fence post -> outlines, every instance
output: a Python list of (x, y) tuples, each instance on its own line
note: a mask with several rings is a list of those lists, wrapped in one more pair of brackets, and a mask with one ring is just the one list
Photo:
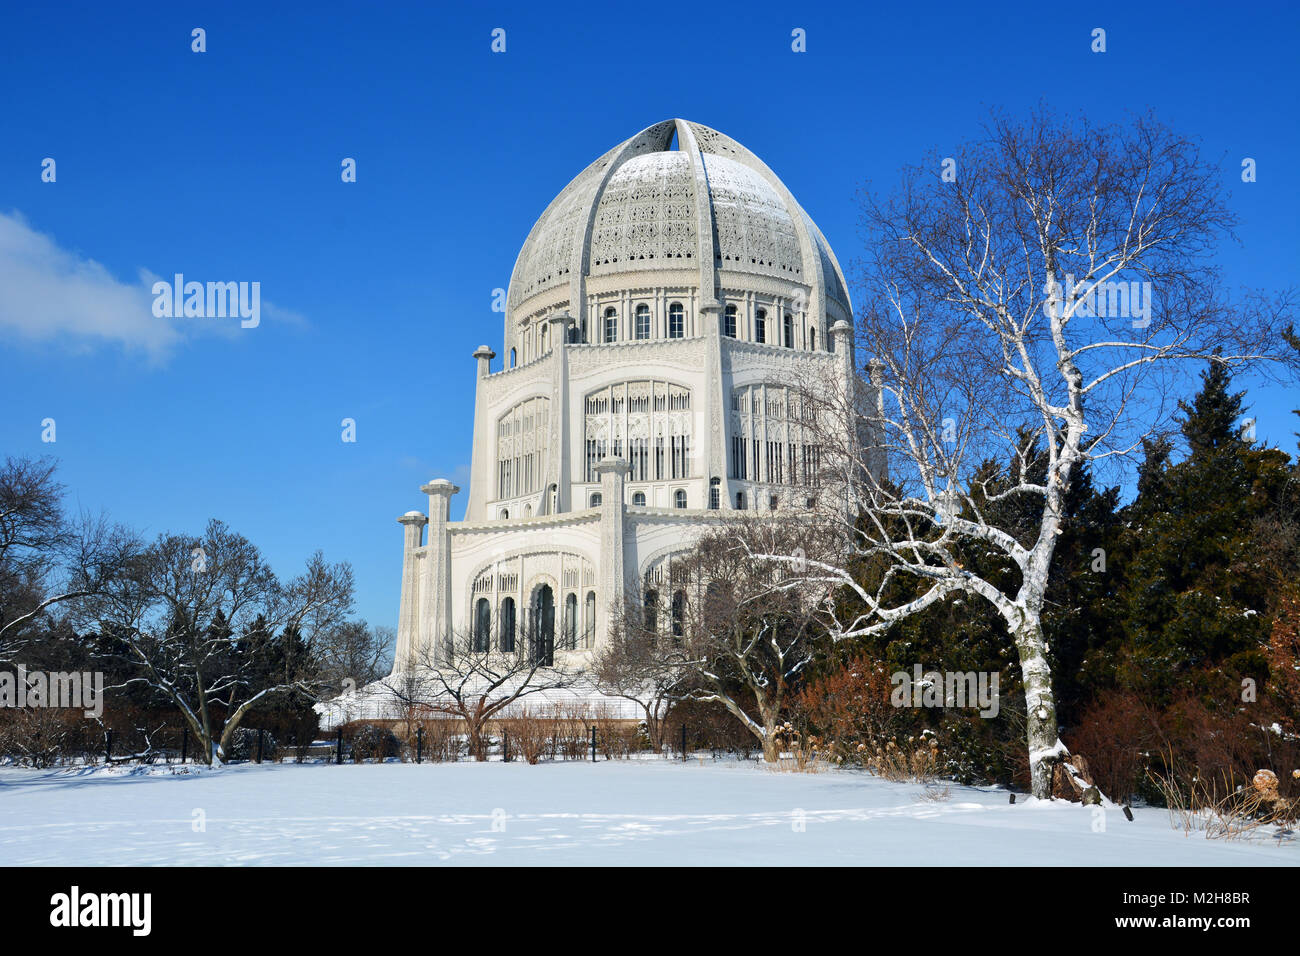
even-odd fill
[(337, 731), (336, 758), (336, 765), (341, 765), (342, 761), (343, 733), (341, 726)]
[(508, 762), (509, 761), (508, 738), (508, 731), (503, 731), (503, 763)]
[(106, 731), (105, 752), (105, 757), (106, 763), (111, 759), (112, 739), (113, 731), (111, 730)]
[(591, 747), (592, 761), (597, 763), (597, 757), (596, 752), (597, 748), (596, 739), (596, 728), (594, 723), (591, 728)]
[(422, 758), (423, 730), (422, 725), (417, 727), (417, 747), (416, 760), (417, 764), (421, 764)]
[(684, 721), (681, 728), (681, 747), (683, 759), (687, 759), (686, 727)]
[(187, 758), (188, 742), (189, 731), (188, 730), (188, 723), (183, 726), (183, 733), (181, 753), (181, 763), (184, 764)]
[(258, 732), (257, 761), (260, 765), (263, 761), (264, 739), (264, 729), (259, 728)]

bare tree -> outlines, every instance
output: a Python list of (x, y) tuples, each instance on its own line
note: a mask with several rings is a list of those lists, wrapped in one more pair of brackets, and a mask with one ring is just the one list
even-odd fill
[(389, 627), (373, 627), (363, 621), (346, 621), (322, 633), (317, 645), (321, 684), (340, 689), (345, 692), (374, 683), (392, 671), (391, 657), (395, 641), (393, 628)]
[(818, 554), (810, 529), (816, 525), (799, 521), (794, 514), (734, 517), (704, 535), (693, 549), (675, 561), (674, 576), (689, 583), (685, 613), (684, 664), (694, 681), (686, 697), (721, 704), (760, 741), (766, 762), (779, 759), (778, 728), (794, 682), (812, 660), (819, 629), (817, 618), (828, 596), (828, 587), (797, 564), (793, 571), (784, 556)]
[[(1232, 365), (1296, 369), (1284, 346), (1291, 310), (1289, 293), (1271, 301), (1250, 294), (1231, 302), (1211, 255), (1218, 240), (1230, 234), (1235, 221), (1221, 190), (1222, 170), (1201, 158), (1195, 145), (1146, 116), (1124, 127), (1064, 121), (1041, 109), (1021, 124), (993, 115), (982, 136), (952, 157), (908, 170), (894, 194), (864, 200), (864, 222), (870, 238), (856, 344), (869, 355), (880, 402), (863, 410), (872, 441), (841, 449), (837, 468), (850, 494), (822, 517), (839, 526), (847, 546), (843, 560), (808, 562), (812, 579), (848, 590), (830, 629), (840, 639), (882, 632), (910, 614), (958, 595), (978, 596), (996, 609), (1017, 649), (1027, 704), (1027, 742), (1034, 795), (1049, 797), (1053, 765), (1069, 755), (1059, 738), (1048, 653), (1041, 617), (1056, 540), (1063, 530), (1065, 495), (1081, 468), (1106, 462), (1119, 464), (1167, 421), (1184, 363), (1210, 360)], [(865, 466), (881, 447), (888, 458), (889, 476)], [(993, 570), (980, 574), (970, 568), (969, 555), (978, 553)]]
[(594, 655), (591, 666), (592, 681), (601, 693), (634, 702), (642, 711), (651, 748), (657, 753), (663, 749), (664, 723), (670, 705), (690, 693), (694, 672), (685, 641), (685, 604), (681, 603), (675, 616), (671, 596), (666, 603), (655, 590), (648, 590), (644, 596), (629, 595), (611, 623), (606, 645)]
[(284, 693), (296, 691), (314, 697), (319, 687), (314, 648), (320, 637), (338, 627), (352, 606), (352, 569), (346, 564), (328, 565), (318, 551), (309, 561), (304, 574), (282, 584), (250, 541), (213, 519), (201, 539), (165, 533), (90, 603), (88, 613), (104, 638), (138, 674), (117, 687), (145, 686), (175, 706), (193, 733), (206, 762), (224, 762), (234, 733), (248, 712)]
[(137, 552), (140, 544), (133, 533), (104, 519), (83, 514), (68, 516), (63, 507), (64, 488), (55, 478), (56, 463), (51, 459), (7, 458), (0, 472), (0, 661), (9, 661), (29, 643), (52, 612), (100, 592), (124, 568)]
[(508, 715), (513, 706), (534, 694), (571, 688), (586, 677), (582, 665), (570, 664), (527, 634), (509, 636), (506, 651), (492, 637), (493, 627), (487, 627), (487, 633), (457, 632), (442, 640), (441, 646), (416, 651), (404, 667), (386, 681), (394, 706), (409, 719), (422, 712), (460, 719), (464, 723), (469, 753), (479, 761), (488, 759), (487, 726), (491, 720)]

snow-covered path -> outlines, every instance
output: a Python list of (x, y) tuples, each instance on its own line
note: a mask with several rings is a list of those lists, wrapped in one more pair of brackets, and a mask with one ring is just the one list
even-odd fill
[(1117, 809), (1104, 812), (1104, 831), (1095, 832), (1093, 813), (1077, 805), (1008, 804), (1006, 793), (953, 786), (947, 801), (922, 800), (920, 786), (888, 783), (857, 772), (776, 773), (751, 764), (638, 762), (525, 764), (245, 765), (192, 773), (105, 770), (48, 772), (0, 767), (0, 858), (6, 865), (204, 865), (619, 864), (954, 865), (1300, 865), (1300, 843), (1209, 841), (1173, 831), (1163, 810), (1139, 809), (1130, 824)]

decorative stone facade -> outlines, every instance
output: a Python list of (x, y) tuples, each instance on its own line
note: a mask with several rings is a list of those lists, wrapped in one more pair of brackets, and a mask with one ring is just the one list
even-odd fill
[(846, 389), (863, 387), (854, 373), (851, 306), (842, 273), (823, 235), (771, 170), (744, 147), (717, 131), (679, 119), (653, 125), (610, 151), (577, 176), (544, 211), (519, 253), (508, 291), (502, 363), (487, 345), (478, 348), (472, 461), (465, 521), (449, 521), (450, 499), (460, 490), (444, 480), (427, 483), (428, 511), (403, 514), (403, 564), (396, 669), (456, 634), (471, 633), (480, 613), (490, 615), (492, 648), (522, 652), (538, 626), (550, 627), (555, 655), (589, 655), (607, 639), (610, 614), (625, 594), (651, 588), (669, 605), (668, 562), (718, 513), (738, 507), (759, 511), (805, 501), (816, 452), (784, 387), (809, 372)]

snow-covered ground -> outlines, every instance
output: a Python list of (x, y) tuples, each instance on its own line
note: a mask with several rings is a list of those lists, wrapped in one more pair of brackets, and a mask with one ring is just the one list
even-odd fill
[(1131, 823), (1116, 809), (1103, 811), (1101, 831), (1091, 810), (1068, 804), (1009, 803), (1005, 791), (951, 786), (947, 800), (926, 800), (920, 785), (889, 783), (858, 772), (775, 773), (754, 764), (704, 761), (539, 764), (246, 765), (175, 773), (169, 768), (42, 771), (0, 767), (0, 858), (6, 865), (473, 864), (764, 864), (1271, 865), (1300, 865), (1300, 842), (1269, 839), (1224, 842), (1174, 831), (1164, 810), (1138, 808)]

